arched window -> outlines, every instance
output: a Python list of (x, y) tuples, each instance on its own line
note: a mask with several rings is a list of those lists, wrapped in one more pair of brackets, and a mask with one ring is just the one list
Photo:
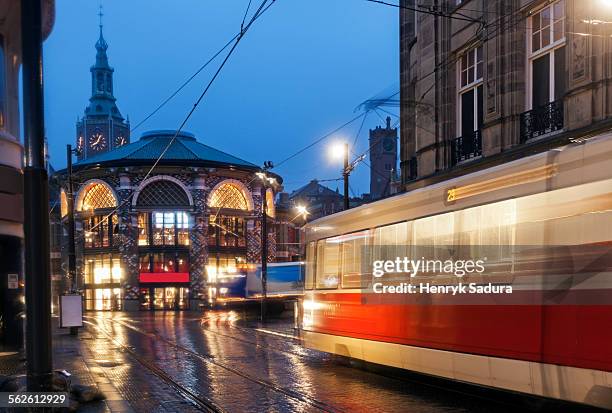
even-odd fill
[(138, 196), (136, 205), (140, 207), (160, 207), (164, 208), (183, 207), (189, 207), (190, 204), (188, 196), (184, 190), (177, 184), (169, 180), (156, 180), (146, 185), (140, 192)]
[(248, 210), (248, 202), (243, 192), (238, 186), (231, 183), (226, 183), (221, 185), (210, 195), (209, 206), (213, 208), (220, 208), (240, 210)]
[(191, 205), (188, 193), (177, 183), (169, 179), (157, 179), (145, 185), (140, 191), (136, 199), (136, 207), (148, 210), (138, 212), (138, 225), (139, 231), (138, 246), (187, 246), (191, 243), (189, 238), (190, 214), (186, 211)]
[(82, 199), (79, 210), (87, 211), (92, 210), (108, 208), (113, 208), (117, 206), (117, 202), (114, 195), (108, 186), (101, 183), (93, 183), (86, 187), (85, 194)]
[(83, 218), (84, 244), (85, 248), (105, 248), (115, 245), (119, 242), (118, 236), (119, 228), (118, 217), (115, 213), (110, 214), (106, 211), (101, 211), (114, 208), (118, 205), (115, 196), (109, 186), (102, 182), (91, 182), (85, 186), (79, 197), (77, 204), (77, 210), (85, 212)]

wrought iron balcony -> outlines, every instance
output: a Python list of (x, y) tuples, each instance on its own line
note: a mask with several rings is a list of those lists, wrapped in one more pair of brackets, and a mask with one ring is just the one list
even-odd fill
[(471, 134), (454, 139), (451, 143), (451, 160), (453, 165), (482, 155), (482, 142), (481, 131), (477, 130)]
[(521, 114), (520, 125), (521, 140), (524, 142), (562, 129), (564, 122), (563, 100), (561, 99), (542, 106), (538, 107)]

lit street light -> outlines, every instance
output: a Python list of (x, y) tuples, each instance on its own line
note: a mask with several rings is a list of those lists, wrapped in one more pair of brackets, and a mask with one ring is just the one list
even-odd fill
[(332, 158), (337, 159), (343, 158), (343, 170), (342, 174), (344, 183), (344, 210), (349, 210), (349, 176), (350, 174), (357, 164), (365, 159), (365, 154), (361, 155), (349, 163), (349, 147), (348, 143), (337, 143), (331, 146), (330, 151)]
[(343, 158), (343, 170), (342, 174), (344, 183), (344, 210), (349, 210), (349, 181), (348, 181), (350, 172), (349, 169), (349, 163), (348, 159), (349, 155), (349, 148), (348, 143), (337, 143), (332, 145), (330, 149), (330, 153), (333, 159), (339, 159)]
[(298, 214), (303, 216), (305, 218), (309, 213), (307, 209), (304, 205), (297, 205), (296, 208)]

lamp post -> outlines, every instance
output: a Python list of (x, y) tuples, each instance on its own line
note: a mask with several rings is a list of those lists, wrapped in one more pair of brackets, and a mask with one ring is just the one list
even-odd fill
[(50, 270), (49, 227), (48, 205), (49, 199), (48, 177), (45, 163), (44, 146), (44, 118), (42, 56), (42, 2), (38, 0), (21, 0), (21, 24), (24, 126), (25, 145), (24, 152), (25, 163), (24, 172), (24, 214), (25, 252), (26, 326), (27, 385), (28, 391), (52, 391), (51, 291)]
[(344, 188), (344, 197), (343, 195), (344, 210), (348, 210), (350, 208), (349, 201), (349, 178), (350, 174), (359, 162), (363, 161), (366, 155), (364, 154), (360, 155), (351, 162), (349, 162), (349, 147), (348, 143), (332, 145), (332, 157), (337, 159), (341, 157), (343, 158), (343, 169), (342, 173)]
[(260, 317), (261, 321), (265, 321), (266, 317), (267, 285), (267, 268), (268, 246), (267, 214), (267, 193), (268, 183), (273, 183), (275, 179), (267, 176), (266, 171), (272, 168), (273, 166), (272, 162), (266, 161), (262, 170), (257, 174), (262, 181), (261, 192), (262, 203), (261, 238), (261, 278), (262, 288), (261, 311)]
[[(72, 174), (72, 154), (77, 152), (77, 150), (72, 148), (70, 144), (68, 144), (66, 153), (67, 157), (67, 191), (66, 195), (68, 214), (67, 213), (68, 233), (68, 273), (70, 294), (78, 291), (78, 281), (76, 271), (75, 221), (74, 218), (74, 188)], [(78, 335), (78, 327), (70, 327), (70, 335)]]
[(74, 151), (69, 143), (66, 150), (67, 161), (67, 190), (66, 195), (68, 215), (67, 214), (68, 232), (68, 268), (69, 288), (70, 292), (74, 292), (78, 287), (78, 283), (76, 279), (76, 264), (75, 241), (75, 231), (74, 208), (74, 192), (72, 173), (72, 155)]
[(348, 143), (338, 143), (333, 145), (331, 149), (332, 157), (336, 159), (343, 158), (343, 168), (342, 173), (344, 190), (343, 193), (343, 209), (348, 211), (349, 207), (349, 173), (350, 175), (349, 166), (349, 148)]

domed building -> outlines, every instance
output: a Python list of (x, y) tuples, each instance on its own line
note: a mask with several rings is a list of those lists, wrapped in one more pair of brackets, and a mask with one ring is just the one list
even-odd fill
[[(249, 263), (259, 263), (261, 258), (262, 195), (267, 197), (269, 224), (269, 262), (275, 255), (274, 212), (274, 197), (283, 180), (274, 174), (264, 183), (259, 174), (259, 166), (199, 142), (192, 133), (162, 130), (145, 132), (138, 140), (130, 143), (129, 125), (120, 114), (113, 95), (112, 72), (106, 53), (108, 47), (100, 30), (100, 38), (96, 44), (97, 54), (96, 63), (92, 68), (92, 95), (84, 117), (77, 122), (77, 138), (78, 162), (73, 166), (75, 230), (77, 265), (77, 288), (83, 291), (86, 310), (193, 309), (214, 301), (218, 294), (216, 287), (217, 278), (241, 273)], [(64, 188), (61, 195), (63, 217), (67, 216), (67, 170), (57, 171)]]
[[(85, 308), (90, 310), (185, 309), (212, 301), (216, 298), (216, 277), (240, 273), (248, 263), (260, 263), (261, 241), (262, 193), (266, 194), (271, 230), (269, 234), (269, 262), (275, 257), (274, 210), (274, 196), (281, 183), (280, 177), (274, 176), (273, 183), (263, 192), (258, 166), (198, 142), (192, 133), (171, 131), (152, 131), (144, 134), (138, 141), (78, 162), (73, 166), (73, 181), (81, 184), (75, 190), (75, 213), (78, 287), (84, 291)], [(62, 181), (66, 182), (66, 171), (59, 171)], [(63, 216), (67, 211), (67, 204), (63, 202)]]

